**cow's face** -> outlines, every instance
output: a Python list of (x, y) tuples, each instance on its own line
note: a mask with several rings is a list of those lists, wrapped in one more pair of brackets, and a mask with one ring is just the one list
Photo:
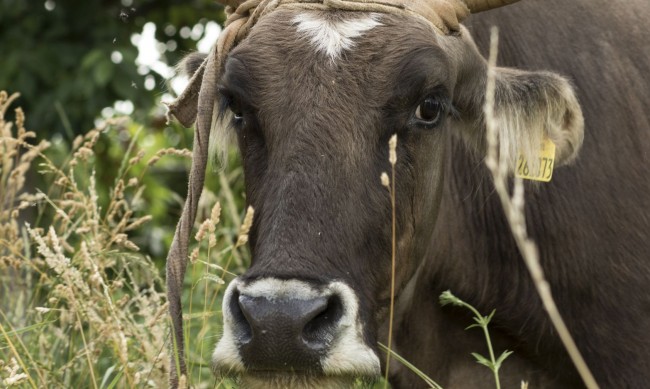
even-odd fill
[[(397, 162), (395, 166), (396, 240), (396, 296), (414, 275), (428, 245), (435, 224), (451, 137), (461, 137), (476, 153), (483, 153), (484, 128), (482, 118), (486, 73), (485, 61), (477, 52), (467, 31), (444, 37), (423, 21), (398, 15), (278, 10), (263, 19), (246, 39), (230, 53), (218, 86), (226, 124), (215, 130), (236, 136), (244, 165), (247, 201), (255, 210), (255, 221), (249, 238), (253, 257), (251, 268), (229, 285), (223, 303), (224, 333), (213, 355), (216, 373), (240, 375), (248, 388), (257, 384), (285, 386), (346, 386), (357, 377), (377, 377), (380, 373), (380, 359), (377, 350), (378, 328), (385, 319), (390, 298), (392, 227), (390, 192), (379, 180), (383, 172), (391, 173), (388, 142), (397, 133)], [(556, 75), (501, 70), (497, 77), (497, 116), (503, 120), (501, 153), (515, 154), (512, 150), (527, 150), (546, 133), (558, 146), (559, 160), (571, 160), (581, 143), (582, 123), (579, 109), (569, 85)]]

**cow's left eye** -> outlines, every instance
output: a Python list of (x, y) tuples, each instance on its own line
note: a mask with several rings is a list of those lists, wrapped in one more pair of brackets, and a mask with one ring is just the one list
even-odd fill
[(433, 127), (439, 123), (443, 116), (444, 109), (444, 105), (437, 99), (433, 97), (426, 97), (420, 104), (417, 108), (415, 112), (415, 118), (423, 124), (428, 127)]
[(235, 124), (240, 124), (242, 123), (244, 114), (240, 104), (236, 100), (232, 99), (230, 99), (228, 103), (228, 107), (229, 109), (232, 113)]

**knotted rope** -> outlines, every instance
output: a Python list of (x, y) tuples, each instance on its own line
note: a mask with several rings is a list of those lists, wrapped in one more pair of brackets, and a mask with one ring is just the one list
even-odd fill
[(175, 102), (168, 105), (169, 111), (167, 115), (176, 117), (184, 126), (189, 127), (197, 120), (193, 146), (193, 155), (189, 178), (187, 198), (181, 215), (167, 259), (167, 284), (169, 307), (172, 324), (170, 388), (178, 388), (179, 378), (187, 373), (184, 355), (184, 343), (181, 298), (182, 287), (188, 260), (188, 248), (191, 231), (195, 221), (198, 203), (203, 188), (208, 157), (209, 137), (215, 115), (217, 100), (216, 85), (221, 74), (226, 57), (233, 47), (246, 38), (252, 29), (260, 19), (279, 8), (287, 8), (303, 10), (338, 10), (360, 12), (372, 12), (405, 15), (423, 20), (429, 23), (441, 34), (447, 34), (459, 31), (459, 22), (469, 15), (470, 9), (483, 10), (473, 3), (480, 2), (506, 4), (517, 0), (312, 0), (217, 0), (226, 6), (227, 19), (223, 30), (208, 56), (190, 80), (189, 85)]

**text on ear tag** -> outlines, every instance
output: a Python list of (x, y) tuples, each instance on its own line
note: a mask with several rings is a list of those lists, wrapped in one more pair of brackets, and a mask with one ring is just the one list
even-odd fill
[(536, 166), (532, 164), (522, 155), (520, 155), (517, 161), (516, 176), (523, 179), (545, 182), (550, 182), (552, 177), (553, 172), (556, 147), (554, 143), (546, 137), (542, 142), (537, 156), (538, 160)]

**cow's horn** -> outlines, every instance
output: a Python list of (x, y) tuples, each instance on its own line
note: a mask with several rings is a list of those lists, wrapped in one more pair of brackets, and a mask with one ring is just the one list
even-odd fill
[(485, 11), (496, 8), (511, 4), (516, 2), (520, 0), (462, 0), (467, 6), (471, 13), (475, 13)]

